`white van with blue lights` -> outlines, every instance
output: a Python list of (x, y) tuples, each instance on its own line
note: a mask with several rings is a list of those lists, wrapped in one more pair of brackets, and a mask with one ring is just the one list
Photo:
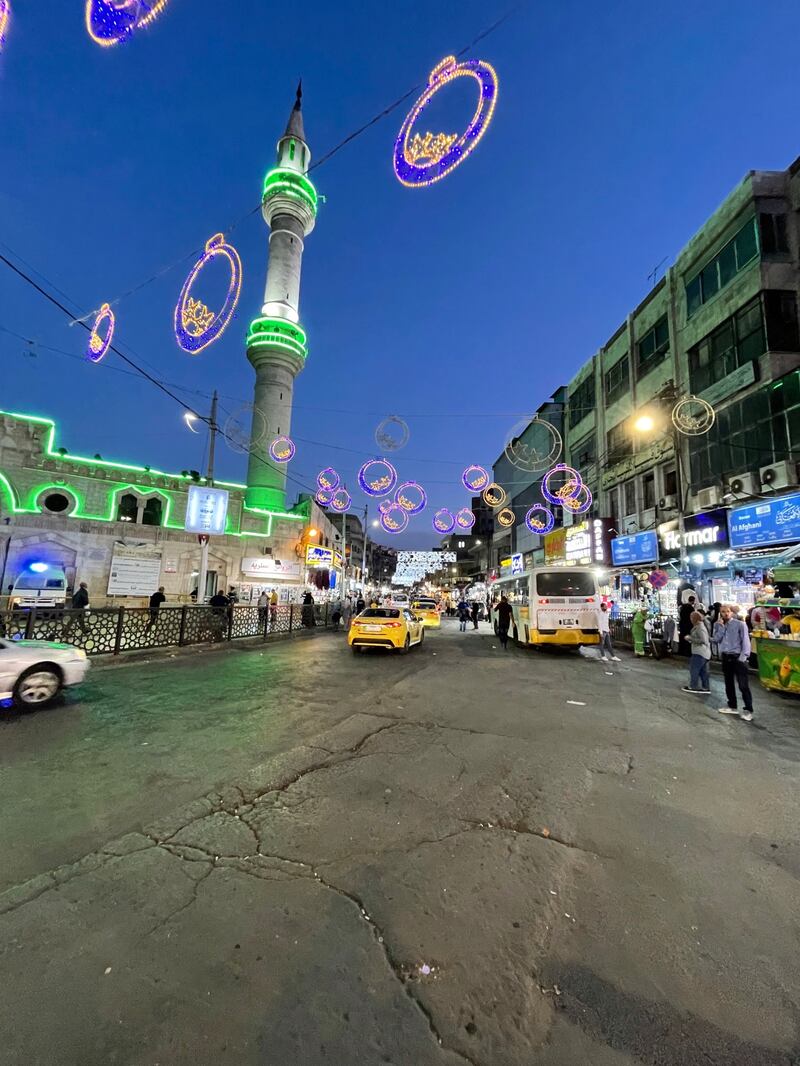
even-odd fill
[(41, 561), (35, 561), (28, 564), (14, 582), (9, 601), (10, 608), (56, 608), (65, 606), (67, 585), (65, 573), (62, 567)]

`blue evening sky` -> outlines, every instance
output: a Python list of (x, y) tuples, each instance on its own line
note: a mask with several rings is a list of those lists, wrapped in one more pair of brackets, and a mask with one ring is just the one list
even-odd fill
[[(412, 430), (408, 447), (396, 455), (401, 475), (424, 483), (433, 506), (464, 506), (459, 472), (469, 462), (492, 464), (507, 429), (571, 377), (645, 294), (653, 266), (676, 252), (749, 169), (784, 169), (800, 152), (800, 87), (793, 43), (800, 39), (800, 9), (793, 0), (678, 0), (659, 6), (633, 0), (538, 2), (533, 0), (471, 53), (494, 64), (501, 79), (495, 122), (473, 156), (448, 179), (428, 189), (406, 190), (392, 175), (392, 147), (405, 107), (371, 129), (312, 175), (326, 202), (306, 246), (301, 313), (312, 351), (295, 391), (293, 475), (311, 485), (319, 467), (333, 464), (354, 487), (356, 469), (376, 448), (372, 432), (383, 416), (401, 413)], [(136, 286), (254, 208), (302, 74), (307, 135), (315, 158), (425, 77), (442, 56), (457, 51), (507, 9), (501, 2), (409, 0), (406, 4), (253, 0), (171, 0), (155, 25), (118, 48), (100, 49), (84, 32), (83, 0), (14, 0), (15, 13), (0, 61), (0, 240), (86, 312)], [(178, 470), (202, 465), (203, 440), (185, 430), (175, 404), (143, 380), (119, 373), (116, 355), (97, 367), (81, 359), (87, 337), (0, 263), (0, 326), (36, 342), (33, 347), (0, 330), (0, 407), (54, 417), (68, 450)], [(245, 263), (239, 316), (221, 340), (194, 358), (177, 349), (172, 330), (172, 310), (189, 264), (182, 262), (117, 305), (118, 341), (159, 377), (192, 391), (179, 394), (202, 409), (216, 386), (229, 413), (251, 398), (252, 371), (243, 352), (246, 323), (261, 310), (268, 231), (257, 213), (230, 233)], [(246, 458), (220, 446), (217, 476), (242, 481)], [(405, 542), (428, 542), (431, 509), (413, 521)]]

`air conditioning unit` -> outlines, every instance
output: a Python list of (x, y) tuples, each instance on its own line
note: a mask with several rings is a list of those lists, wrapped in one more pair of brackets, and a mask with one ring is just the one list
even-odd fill
[(722, 497), (720, 489), (716, 486), (712, 486), (700, 490), (697, 494), (697, 505), (702, 510), (710, 509), (717, 506), (721, 503)]
[(673, 510), (677, 508), (677, 497), (674, 495), (668, 495), (661, 498), (658, 502), (658, 509), (662, 511)]
[(262, 550), (262, 554), (265, 556), (272, 556), (273, 552), (273, 548), (271, 547), (264, 547)]
[(797, 464), (785, 460), (760, 469), (760, 478), (763, 486), (770, 489), (780, 489), (797, 485)]
[(754, 496), (759, 493), (760, 483), (757, 475), (750, 473), (746, 473), (738, 475), (733, 475), (728, 480), (728, 489), (735, 497)]

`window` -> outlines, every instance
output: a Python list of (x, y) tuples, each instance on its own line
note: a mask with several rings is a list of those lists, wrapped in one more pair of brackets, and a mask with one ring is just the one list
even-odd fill
[(632, 454), (633, 450), (633, 440), (625, 420), (615, 426), (607, 433), (607, 459), (608, 465), (612, 465)]
[(655, 507), (655, 476), (654, 471), (646, 474), (642, 476), (643, 499), (643, 509), (647, 510)]
[[(730, 282), (736, 275), (756, 257), (759, 250), (755, 216), (747, 221), (739, 231), (701, 271), (686, 283), (687, 316), (691, 317), (697, 310)], [(781, 227), (783, 244), (786, 245), (786, 233), (785, 216), (770, 216), (760, 215), (760, 224), (763, 242), (764, 227), (770, 230), (770, 239), (775, 245), (775, 250), (788, 250), (788, 248), (778, 248)], [(764, 219), (783, 219), (782, 223), (763, 222)]]
[(665, 469), (663, 473), (663, 480), (664, 496), (677, 496), (677, 473), (676, 469)]
[(67, 510), (70, 506), (72, 502), (69, 497), (62, 493), (57, 492), (47, 494), (42, 502), (43, 509), (48, 512), (55, 514), (60, 514)]
[(570, 447), (570, 453), (572, 461), (579, 469), (584, 469), (589, 466), (593, 465), (596, 461), (597, 456), (595, 435), (593, 434), (582, 439), (581, 441)]
[(141, 521), (144, 525), (159, 526), (162, 524), (162, 502), (160, 498), (154, 497), (150, 497), (147, 501), (143, 509)]
[(120, 498), (117, 513), (117, 521), (136, 522), (138, 517), (138, 498), (133, 494), (125, 494)]
[(636, 496), (636, 485), (635, 480), (631, 479), (622, 486), (624, 507), (624, 516), (632, 515), (637, 513)]
[(596, 581), (593, 573), (580, 570), (570, 570), (565, 568), (557, 571), (539, 573), (536, 577), (537, 595), (547, 597), (587, 597), (596, 595)]
[(595, 409), (595, 386), (593, 372), (580, 383), (570, 395), (568, 404), (569, 408), (569, 423), (570, 427), (574, 426)]
[(741, 366), (758, 358), (766, 349), (766, 340), (762, 309), (761, 297), (757, 297), (738, 311), (689, 351), (688, 356), (691, 388), (694, 393), (701, 393), (711, 385), (721, 380)]
[(798, 330), (798, 317), (797, 300), (794, 292), (766, 291), (764, 295), (765, 317), (769, 351), (800, 351), (800, 334)]
[(637, 377), (641, 378), (661, 362), (669, 351), (669, 332), (666, 314), (644, 335), (637, 345)]
[(605, 373), (605, 382), (606, 402), (610, 404), (629, 391), (629, 361), (627, 353)]
[(763, 254), (788, 254), (789, 250), (787, 233), (786, 214), (774, 214), (760, 213), (759, 218), (759, 229), (761, 249)]
[(720, 483), (725, 476), (752, 470), (789, 458), (790, 450), (800, 431), (800, 373), (795, 372), (768, 387), (764, 387), (721, 410), (710, 432), (701, 438), (693, 438), (693, 446), (690, 453), (692, 490)]

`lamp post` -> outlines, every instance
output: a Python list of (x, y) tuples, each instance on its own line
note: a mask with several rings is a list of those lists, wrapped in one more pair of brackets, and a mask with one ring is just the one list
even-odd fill
[[(681, 575), (684, 576), (688, 571), (688, 558), (685, 531), (685, 488), (686, 480), (683, 475), (681, 450), (680, 445), (680, 435), (677, 429), (670, 422), (670, 428), (664, 432), (669, 434), (672, 444), (676, 467), (676, 485), (678, 501), (678, 513), (680, 565)], [(648, 434), (657, 428), (656, 420), (651, 414), (642, 413), (634, 420), (633, 429), (642, 434)]]
[[(213, 393), (209, 421), (209, 442), (208, 463), (206, 475), (206, 483), (211, 487), (214, 483), (214, 471), (216, 436), (219, 429), (217, 422), (217, 413), (218, 399), (216, 389)], [(198, 586), (197, 603), (203, 603), (206, 599), (206, 590), (208, 570), (209, 548), (209, 535), (204, 535), (201, 541), (201, 550), (200, 569), (198, 577)]]

